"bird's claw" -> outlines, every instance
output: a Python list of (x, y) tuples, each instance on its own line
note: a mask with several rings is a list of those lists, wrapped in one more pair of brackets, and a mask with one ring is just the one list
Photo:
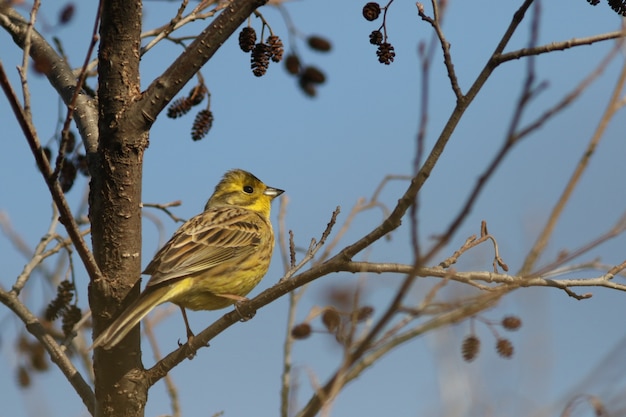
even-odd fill
[(246, 312), (242, 312), (243, 306), (241, 305), (243, 301), (239, 301), (234, 304), (234, 307), (240, 318), (240, 322), (245, 322), (253, 318), (256, 314), (256, 310)]

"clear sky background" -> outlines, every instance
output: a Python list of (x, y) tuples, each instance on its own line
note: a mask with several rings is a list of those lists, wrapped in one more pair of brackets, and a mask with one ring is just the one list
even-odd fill
[[(385, 174), (411, 174), (420, 107), (420, 69), (416, 50), (419, 42), (429, 40), (433, 30), (418, 17), (414, 2), (395, 1), (388, 14), (388, 31), (397, 55), (391, 66), (380, 65), (367, 35), (379, 25), (361, 18), (362, 1), (301, 0), (287, 5), (300, 32), (321, 35), (334, 42), (331, 54), (311, 52), (300, 39), (297, 45), (304, 60), (323, 69), (329, 78), (315, 99), (306, 98), (281, 66), (273, 63), (264, 78), (251, 75), (248, 55), (240, 51), (235, 38), (228, 41), (201, 71), (212, 94), (213, 128), (204, 140), (194, 143), (189, 135), (193, 114), (173, 121), (162, 115), (154, 124), (145, 158), (143, 202), (183, 201), (174, 212), (187, 219), (200, 211), (224, 170), (237, 167), (249, 170), (270, 185), (284, 189), (289, 200), (287, 222), (300, 247), (321, 234), (335, 206), (343, 208), (340, 223), (360, 197), (370, 197)], [(516, 314), (525, 321), (521, 331), (509, 335), (517, 351), (510, 361), (494, 355), (495, 341), (482, 324), (475, 326), (484, 343), (480, 358), (468, 365), (460, 359), (460, 341), (470, 330), (466, 322), (405, 344), (376, 364), (342, 393), (332, 411), (335, 416), (527, 416), (548, 408), (547, 415), (559, 415), (568, 396), (583, 392), (601, 395), (611, 407), (624, 392), (624, 376), (614, 371), (626, 368), (623, 293), (592, 288), (593, 298), (579, 302), (554, 289), (520, 289), (484, 316), (498, 321), (504, 314)], [(577, 102), (518, 145), (491, 179), (451, 245), (440, 253), (435, 264), (453, 253), (486, 219), (512, 272), (517, 271), (597, 125), (624, 62), (622, 52)], [(225, 416), (278, 415), (282, 348), (286, 327), (287, 302), (286, 297), (259, 311), (252, 321), (233, 326), (190, 361), (185, 361), (170, 373), (179, 391), (183, 416), (210, 416), (223, 409)], [(501, 144), (521, 89), (525, 66), (524, 60), (510, 62), (497, 69), (464, 117), (421, 194), (420, 223), (423, 244), (446, 229), (480, 175)], [(541, 264), (549, 262), (562, 250), (574, 250), (609, 230), (626, 210), (624, 112), (615, 117), (564, 214)], [(1, 98), (0, 210), (32, 248), (47, 230), (51, 215), (49, 195), (5, 98)], [(15, 335), (23, 327), (6, 308), (0, 307), (0, 416), (87, 416), (86, 409), (56, 368), (37, 376), (27, 391), (16, 386)], [(465, 93), (497, 44), (520, 2), (451, 1), (443, 24), (462, 89)], [(537, 57), (536, 77), (549, 83), (524, 117), (528, 122), (559, 100), (596, 67), (614, 43), (610, 42)], [(585, 0), (542, 2), (539, 44), (619, 30), (621, 19), (604, 3), (592, 8)], [(320, 333), (295, 345), (294, 353), (299, 407), (309, 400), (313, 378), (323, 384), (340, 361), (340, 351), (331, 336)], [(46, 79), (30, 74), (34, 119), (42, 142), (51, 144), (65, 111)], [(426, 146), (430, 150), (455, 103), (439, 52), (433, 61)], [(73, 67), (83, 61), (93, 25), (94, 4), (77, 3), (76, 16), (69, 25), (43, 33), (60, 37)], [(411, 262), (408, 227), (394, 231), (391, 241), (380, 240), (365, 256), (374, 261)], [(142, 83), (145, 88), (182, 49), (164, 41), (142, 59)], [(388, 274), (366, 278), (364, 299), (380, 312), (402, 277)], [(335, 274), (319, 280), (309, 288), (297, 315), (303, 320), (312, 306), (325, 304), (327, 287), (355, 282), (351, 274)], [(0, 236), (0, 284), (9, 288), (26, 261), (4, 236)], [(155, 329), (162, 351), (170, 352), (185, 333), (177, 311)], [(626, 256), (626, 237), (620, 236), (586, 255), (580, 262), (599, 258), (608, 265), (620, 264)], [(145, 29), (165, 24), (179, 5), (175, 2), (147, 1), (145, 7)], [(36, 273), (23, 294), (29, 306), (37, 313), (55, 293)], [(0, 31), (0, 58), (17, 90), (19, 86), (14, 68), (22, 58), (9, 36)], [(485, 245), (465, 254), (457, 266), (461, 270), (491, 270), (492, 247)], [(358, 217), (341, 243), (350, 244), (381, 221), (381, 213), (373, 210)], [(151, 390), (146, 415), (159, 416), (171, 413), (166, 390), (161, 382)], [(162, 243), (153, 221), (144, 218), (144, 266)], [(398, 180), (385, 187), (380, 199), (391, 208), (408, 185)], [(260, 10), (288, 46), (287, 31), (277, 10), (266, 7)], [(191, 327), (199, 331), (221, 315), (217, 311), (190, 313)], [(39, 19), (53, 25), (62, 4), (43, 2)], [(283, 273), (277, 256), (270, 271), (253, 295), (275, 283)], [(67, 195), (73, 208), (80, 208), (87, 182), (83, 177)], [(527, 45), (529, 19), (512, 39), (507, 52)], [(150, 211), (163, 222), (166, 239), (178, 226), (159, 212)], [(86, 306), (86, 275), (79, 270), (81, 305)], [(147, 367), (155, 362), (147, 345), (142, 359)], [(414, 300), (418, 300), (429, 284), (419, 283)], [(586, 271), (574, 277), (599, 276), (602, 272)], [(199, 32), (197, 25), (185, 34)], [(259, 31), (260, 20), (251, 20)]]

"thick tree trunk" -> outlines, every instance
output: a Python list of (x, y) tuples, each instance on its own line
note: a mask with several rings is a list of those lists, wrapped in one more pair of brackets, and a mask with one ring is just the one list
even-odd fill
[[(99, 59), (99, 144), (97, 154), (91, 156), (90, 168), (92, 176), (90, 194), (90, 215), (94, 256), (105, 278), (103, 282), (91, 282), (89, 295), (93, 316), (95, 334), (101, 332), (121, 310), (138, 294), (141, 263), (141, 195), (143, 155), (148, 141), (147, 131), (134, 128), (131, 123), (125, 123), (125, 112), (140, 95), (139, 75), (140, 41), (142, 10), (141, 1), (115, 0), (102, 2)], [(141, 383), (142, 369), (139, 332), (135, 330), (117, 347), (109, 351), (97, 348), (94, 354), (96, 416), (143, 416), (148, 386)]]

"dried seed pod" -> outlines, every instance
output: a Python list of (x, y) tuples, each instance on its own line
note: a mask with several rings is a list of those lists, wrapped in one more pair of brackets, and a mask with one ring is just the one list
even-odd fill
[(316, 67), (312, 66), (308, 66), (302, 71), (301, 78), (305, 79), (308, 82), (316, 84), (321, 84), (326, 81), (326, 77), (324, 73)]
[(341, 320), (339, 314), (336, 310), (332, 309), (326, 309), (322, 316), (322, 322), (329, 332), (334, 333), (339, 327)]
[(84, 176), (89, 176), (88, 163), (88, 161), (86, 155), (80, 153), (76, 155), (74, 159), (74, 163), (77, 168), (79, 173), (80, 173)]
[(271, 49), (268, 44), (262, 43), (257, 43), (252, 51), (251, 58), (251, 67), (252, 71), (255, 76), (259, 77), (265, 74), (268, 68), (271, 55)]
[(69, 160), (64, 160), (61, 169), (59, 177), (59, 182), (61, 186), (62, 191), (65, 193), (71, 190), (77, 175), (77, 169), (73, 162)]
[(65, 151), (66, 153), (70, 153), (75, 149), (76, 143), (76, 138), (75, 134), (71, 131), (67, 131), (67, 139), (65, 143)]
[(207, 109), (203, 109), (197, 114), (192, 127), (192, 138), (195, 142), (205, 137), (208, 133), (212, 126), (213, 120), (213, 115), (211, 111)]
[(381, 11), (381, 9), (380, 5), (376, 2), (368, 2), (363, 8), (362, 12), (365, 19), (369, 21), (373, 21), (377, 19), (380, 15)]
[(43, 346), (37, 341), (32, 344), (29, 357), (32, 368), (37, 371), (43, 372), (49, 369), (49, 363), (47, 359), (47, 355), (45, 350)]
[(182, 97), (172, 102), (168, 108), (167, 113), (167, 117), (174, 119), (182, 116), (190, 111), (192, 107), (192, 103), (190, 101), (188, 97)]
[(58, 21), (61, 25), (69, 23), (72, 19), (74, 15), (75, 9), (75, 7), (73, 3), (67, 3), (69, 4), (65, 5), (59, 14)]
[(462, 353), (463, 359), (467, 362), (472, 362), (477, 356), (479, 352), (480, 348), (480, 339), (474, 335), (470, 335), (463, 340), (462, 347)]
[(291, 331), (291, 334), (294, 339), (304, 339), (309, 337), (311, 333), (311, 327), (309, 323), (302, 323), (293, 327)]
[(46, 310), (44, 317), (49, 321), (53, 321), (60, 316), (67, 307), (72, 300), (73, 299), (75, 287), (74, 287), (73, 283), (68, 280), (65, 280), (60, 282), (57, 288), (57, 294), (55, 298), (51, 301)]
[(380, 44), (377, 51), (377, 54), (379, 62), (388, 65), (395, 60), (394, 59), (395, 55), (394, 48), (390, 43), (386, 42)]
[(519, 317), (515, 316), (507, 316), (502, 319), (501, 323), (504, 328), (508, 330), (513, 331), (517, 330), (521, 327), (522, 323), (521, 319)]
[(508, 339), (500, 338), (497, 340), (496, 349), (498, 354), (502, 357), (507, 359), (512, 357), (514, 352), (514, 348), (512, 344)]
[(273, 62), (279, 62), (282, 60), (284, 52), (284, 48), (283, 44), (281, 40), (278, 36), (272, 35), (267, 38), (267, 44), (269, 45), (271, 54), (271, 58)]
[(356, 318), (357, 318), (357, 321), (363, 321), (369, 319), (372, 315), (374, 311), (374, 308), (370, 306), (363, 306), (358, 310)]
[(62, 329), (63, 333), (66, 337), (70, 337), (73, 333), (74, 326), (79, 322), (82, 317), (81, 309), (75, 305), (71, 305), (66, 310), (63, 316), (62, 325)]
[(22, 388), (26, 388), (30, 386), (31, 384), (31, 378), (29, 373), (26, 367), (25, 367), (21, 365), (17, 367), (17, 377), (18, 385)]
[(251, 52), (256, 44), (256, 34), (255, 30), (251, 27), (248, 26), (243, 28), (239, 34), (239, 46), (243, 52)]
[(188, 95), (189, 106), (195, 106), (199, 104), (203, 101), (207, 94), (208, 90), (204, 84), (198, 84), (191, 89)]
[(332, 47), (331, 43), (327, 39), (317, 35), (312, 35), (307, 38), (307, 42), (310, 48), (317, 51), (322, 52), (326, 52), (331, 51)]
[(286, 58), (285, 63), (285, 67), (288, 73), (292, 74), (293, 75), (298, 75), (300, 71), (301, 67), (300, 60), (298, 56), (294, 54), (289, 54)]
[(315, 97), (317, 94), (317, 90), (316, 85), (305, 78), (304, 77), (300, 77), (299, 81), (299, 85), (301, 89), (307, 96), (311, 97)]
[(608, 2), (610, 6), (614, 11), (620, 15), (625, 16), (626, 16), (626, 0), (608, 0)]
[(52, 70), (53, 65), (51, 61), (43, 56), (39, 56), (37, 59), (33, 59), (32, 64), (32, 68), (35, 73), (39, 75), (49, 75)]
[(369, 40), (370, 44), (377, 45), (381, 45), (383, 40), (383, 35), (381, 31), (379, 30), (375, 30), (371, 32), (369, 36)]

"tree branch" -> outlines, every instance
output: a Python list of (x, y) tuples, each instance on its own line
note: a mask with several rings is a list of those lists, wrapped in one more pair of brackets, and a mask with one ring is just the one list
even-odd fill
[(60, 221), (65, 227), (80, 256), (91, 279), (93, 279), (101, 277), (101, 273), (91, 252), (85, 242), (70, 209), (64, 194), (58, 181), (54, 180), (52, 175), (53, 173), (48, 161), (44, 153), (31, 123), (25, 116), (22, 108), (10, 84), (1, 62), (0, 63), (0, 85), (3, 89), (10, 103), (14, 113), (26, 138), (40, 170), (48, 187), (54, 202), (59, 210), (60, 216)]
[(569, 40), (557, 42), (553, 42), (549, 44), (521, 49), (514, 51), (498, 55), (494, 60), (498, 65), (505, 62), (529, 56), (534, 56), (555, 51), (562, 51), (573, 48), (578, 46), (589, 45), (599, 42), (619, 38), (625, 35), (625, 31), (621, 30), (579, 39), (575, 38)]
[(26, 329), (43, 345), (48, 352), (53, 363), (55, 363), (73, 387), (80, 397), (91, 415), (94, 415), (95, 405), (95, 397), (93, 392), (90, 387), (68, 357), (63, 349), (45, 329), (41, 324), (35, 315), (30, 312), (19, 299), (17, 293), (13, 291), (8, 292), (0, 288), (0, 302), (5, 305), (15, 313), (25, 324)]
[[(84, 143), (87, 152), (92, 153), (97, 150), (98, 138), (98, 116), (93, 98), (82, 92), (75, 94), (76, 90), (76, 78), (66, 60), (57, 53), (34, 27), (30, 34), (30, 55), (39, 67), (43, 68), (46, 76), (59, 95), (68, 106), (76, 94), (75, 107), (73, 117)], [(5, 2), (0, 2), (0, 26), (6, 30), (12, 37), (15, 43), (21, 48), (25, 46), (29, 24), (24, 18)]]
[(161, 111), (197, 72), (215, 53), (221, 46), (250, 15), (254, 10), (265, 4), (268, 0), (232, 0), (206, 28), (196, 38), (187, 48), (147, 89), (142, 96), (132, 107), (127, 114), (130, 123), (136, 127), (147, 129), (152, 125)]
[(520, 275), (526, 275), (531, 273), (539, 257), (547, 245), (559, 219), (563, 211), (579, 181), (586, 169), (605, 131), (616, 112), (621, 108), (622, 104), (621, 96), (626, 80), (626, 63), (620, 73), (611, 97), (595, 131), (591, 138), (567, 184), (561, 195), (552, 210), (545, 226), (527, 256), (520, 271)]
[[(626, 292), (626, 284), (614, 283), (610, 278), (625, 267), (626, 263), (621, 264), (602, 276), (578, 279), (551, 279), (539, 277), (527, 278), (520, 276), (483, 271), (460, 272), (437, 267), (428, 268), (424, 267), (416, 269), (413, 265), (392, 263), (342, 262), (337, 256), (287, 280), (282, 280), (277, 284), (259, 294), (258, 296), (237, 306), (241, 313), (258, 310), (295, 289), (303, 286), (319, 277), (335, 272), (344, 272), (361, 273), (365, 272), (380, 273), (397, 273), (425, 277), (439, 278), (475, 286), (477, 281), (489, 284), (480, 288), (492, 292), (510, 291), (522, 287), (550, 287), (560, 289), (577, 298), (590, 298), (586, 294), (579, 296), (574, 294), (570, 288), (581, 287), (602, 287)], [(185, 344), (171, 353), (145, 372), (146, 383), (151, 386), (164, 376), (176, 365), (189, 357), (190, 353), (206, 346), (208, 342), (234, 324), (240, 321), (241, 317), (239, 311), (234, 310), (225, 314), (195, 337), (190, 345)], [(368, 344), (364, 344), (362, 349), (366, 350)]]

